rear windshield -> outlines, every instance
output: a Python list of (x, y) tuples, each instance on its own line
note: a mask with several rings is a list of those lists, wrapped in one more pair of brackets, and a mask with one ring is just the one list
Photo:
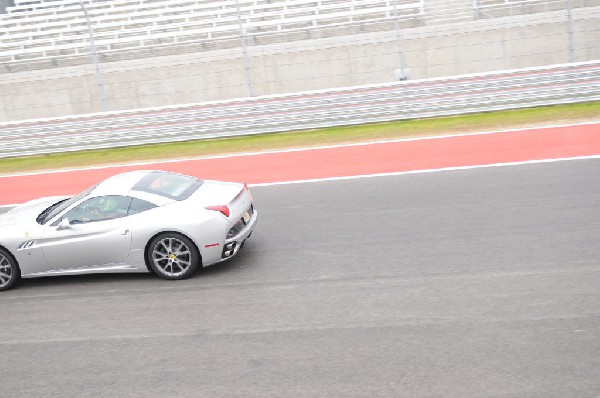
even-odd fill
[(133, 190), (151, 193), (163, 196), (172, 199), (180, 201), (186, 199), (190, 196), (202, 185), (202, 181), (193, 177), (185, 176), (180, 174), (164, 172), (152, 172), (144, 177), (134, 185)]

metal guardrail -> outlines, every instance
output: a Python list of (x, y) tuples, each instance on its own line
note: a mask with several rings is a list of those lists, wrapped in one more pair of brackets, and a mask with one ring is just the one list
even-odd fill
[(600, 100), (600, 61), (535, 68), (386, 84), (211, 102), (190, 105), (97, 114), (0, 124), (0, 158), (126, 146), (289, 131), (327, 127), (461, 114)]

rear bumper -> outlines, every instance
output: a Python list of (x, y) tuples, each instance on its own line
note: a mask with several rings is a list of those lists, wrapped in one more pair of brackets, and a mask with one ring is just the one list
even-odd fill
[(250, 219), (244, 227), (234, 236), (228, 239), (226, 239), (224, 245), (222, 253), (222, 261), (232, 257), (236, 255), (244, 244), (245, 240), (249, 238), (253, 231), (256, 224), (258, 215), (258, 211), (254, 209)]

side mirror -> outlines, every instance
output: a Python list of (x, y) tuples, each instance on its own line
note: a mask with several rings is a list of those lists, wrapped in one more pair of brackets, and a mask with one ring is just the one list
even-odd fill
[(69, 221), (66, 217), (62, 219), (58, 225), (57, 228), (58, 231), (62, 230), (66, 230), (71, 228), (70, 222)]

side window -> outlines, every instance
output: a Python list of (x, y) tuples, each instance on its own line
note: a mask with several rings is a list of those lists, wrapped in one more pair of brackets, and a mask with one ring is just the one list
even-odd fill
[(127, 216), (131, 200), (131, 198), (126, 196), (120, 196), (113, 195), (109, 196), (102, 196), (89, 199), (70, 210), (65, 216), (71, 224), (79, 224), (106, 220), (115, 219)]
[(131, 203), (129, 209), (128, 215), (131, 215), (140, 213), (153, 208), (157, 207), (156, 205), (147, 201), (141, 199), (135, 198), (131, 198)]

